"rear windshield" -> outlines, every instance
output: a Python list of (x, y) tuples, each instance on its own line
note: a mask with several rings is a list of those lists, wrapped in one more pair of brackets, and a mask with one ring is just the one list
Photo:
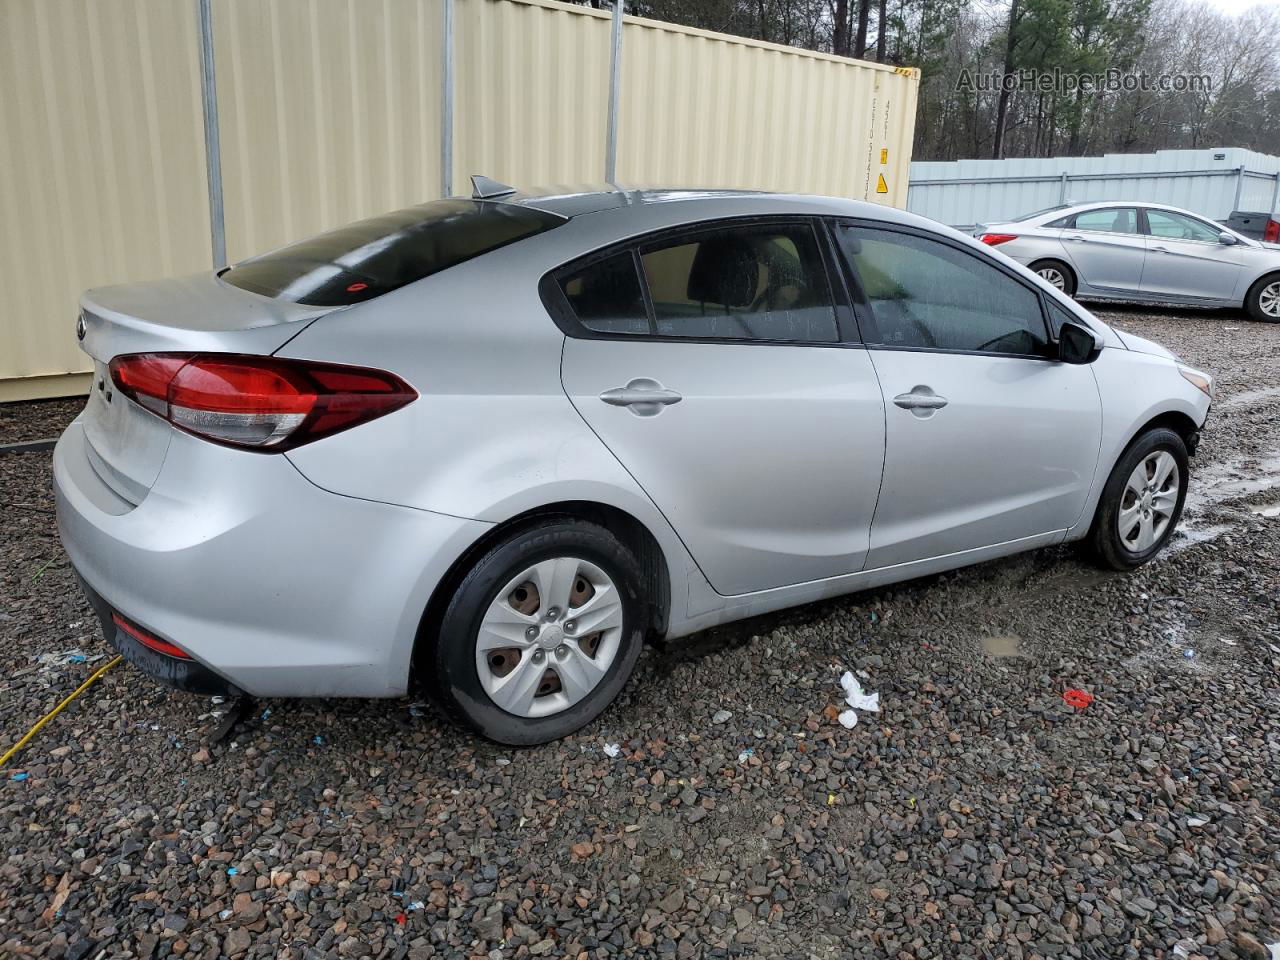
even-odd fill
[(507, 244), (547, 230), (564, 222), (563, 218), (547, 212), (518, 205), (461, 199), (448, 199), (426, 203), (370, 219), (360, 221), (238, 264), (221, 274), (222, 280), (255, 293), (308, 305), (341, 306), (369, 300)]

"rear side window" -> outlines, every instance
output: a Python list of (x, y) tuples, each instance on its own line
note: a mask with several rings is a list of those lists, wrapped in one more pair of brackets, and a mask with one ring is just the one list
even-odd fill
[(650, 325), (632, 252), (624, 251), (567, 275), (560, 283), (563, 293), (579, 322), (588, 329), (599, 333), (620, 334), (646, 334), (650, 332)]
[(342, 306), (369, 300), (520, 239), (544, 232), (564, 222), (560, 216), (519, 205), (460, 199), (449, 199), (426, 203), (342, 227), (239, 264), (220, 274), (225, 282), (261, 295), (315, 306)]
[(1074, 229), (1086, 231), (1095, 231), (1126, 234), (1139, 234), (1137, 212), (1135, 208), (1105, 208), (1096, 210), (1087, 211), (1076, 214), (1073, 225)]
[(831, 289), (813, 227), (804, 223), (731, 227), (642, 248), (640, 257), (653, 308), (657, 335), (671, 337), (747, 339), (811, 342), (834, 342), (839, 338)]

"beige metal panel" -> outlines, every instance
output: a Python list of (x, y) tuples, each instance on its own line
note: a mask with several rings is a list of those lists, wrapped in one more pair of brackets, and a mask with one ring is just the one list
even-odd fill
[[(108, 5), (77, 0), (4, 0), (0, 5), (0, 258), (4, 266), (6, 307), (0, 319), (0, 378), (41, 378), (89, 369), (88, 357), (79, 350), (73, 333), (78, 295), (89, 286), (146, 279), (209, 267), (210, 251), (195, 3), (170, 0), (132, 0)], [(51, 383), (62, 382), (71, 393), (81, 388), (84, 378), (7, 386), (3, 399), (48, 393)]]
[[(620, 180), (626, 183), (772, 189), (845, 196), (902, 206), (905, 202), (918, 75), (914, 69), (900, 69), (627, 16), (625, 24), (618, 163)], [(885, 177), (886, 193), (876, 193), (880, 175)]]
[(479, 173), (523, 187), (571, 186), (602, 183), (604, 176), (610, 61), (610, 15), (564, 3), (499, 0), (456, 0), (456, 79), (454, 193), (470, 193), (468, 176)]
[(213, 8), (228, 257), (233, 262), (349, 221), (439, 197), (442, 0), (218, 0)]

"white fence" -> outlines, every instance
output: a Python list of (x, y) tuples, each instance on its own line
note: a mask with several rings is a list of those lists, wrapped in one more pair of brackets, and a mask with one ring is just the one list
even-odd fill
[(1119, 200), (1157, 202), (1183, 207), (1215, 220), (1225, 220), (1233, 210), (1274, 212), (1280, 195), (1280, 158), (1237, 148), (1195, 150), (1170, 150), (1147, 154), (1110, 154), (1100, 157), (915, 162), (911, 163), (907, 209), (955, 227), (968, 228), (977, 224), (996, 222), (1062, 203)]

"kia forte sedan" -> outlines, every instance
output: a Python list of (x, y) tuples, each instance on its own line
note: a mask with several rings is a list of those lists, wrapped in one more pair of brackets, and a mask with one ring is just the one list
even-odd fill
[(1146, 203), (1107, 202), (1055, 207), (1005, 223), (984, 225), (977, 231), (981, 241), (1023, 264), (1068, 296), (1122, 302), (1149, 302), (1186, 306), (1244, 308), (1255, 321), (1280, 322), (1280, 246), (1251, 239), (1231, 229), (1178, 208)]
[(887, 207), (839, 199), (728, 192), (608, 191), (539, 197), (479, 179), (475, 196), (431, 202), (339, 229), (217, 272), (85, 293), (77, 333), (97, 370), (87, 407), (60, 439), (54, 456), (59, 533), (111, 643), (141, 669), (185, 691), (263, 696), (398, 696), (424, 686), (450, 716), (500, 743), (532, 744), (563, 736), (593, 720), (625, 686), (646, 637), (677, 638), (728, 621), (1066, 541), (1083, 541), (1102, 564), (1123, 571), (1148, 561), (1167, 543), (1178, 521), (1213, 383), (1156, 344), (1109, 328), (1035, 274), (955, 231)]

